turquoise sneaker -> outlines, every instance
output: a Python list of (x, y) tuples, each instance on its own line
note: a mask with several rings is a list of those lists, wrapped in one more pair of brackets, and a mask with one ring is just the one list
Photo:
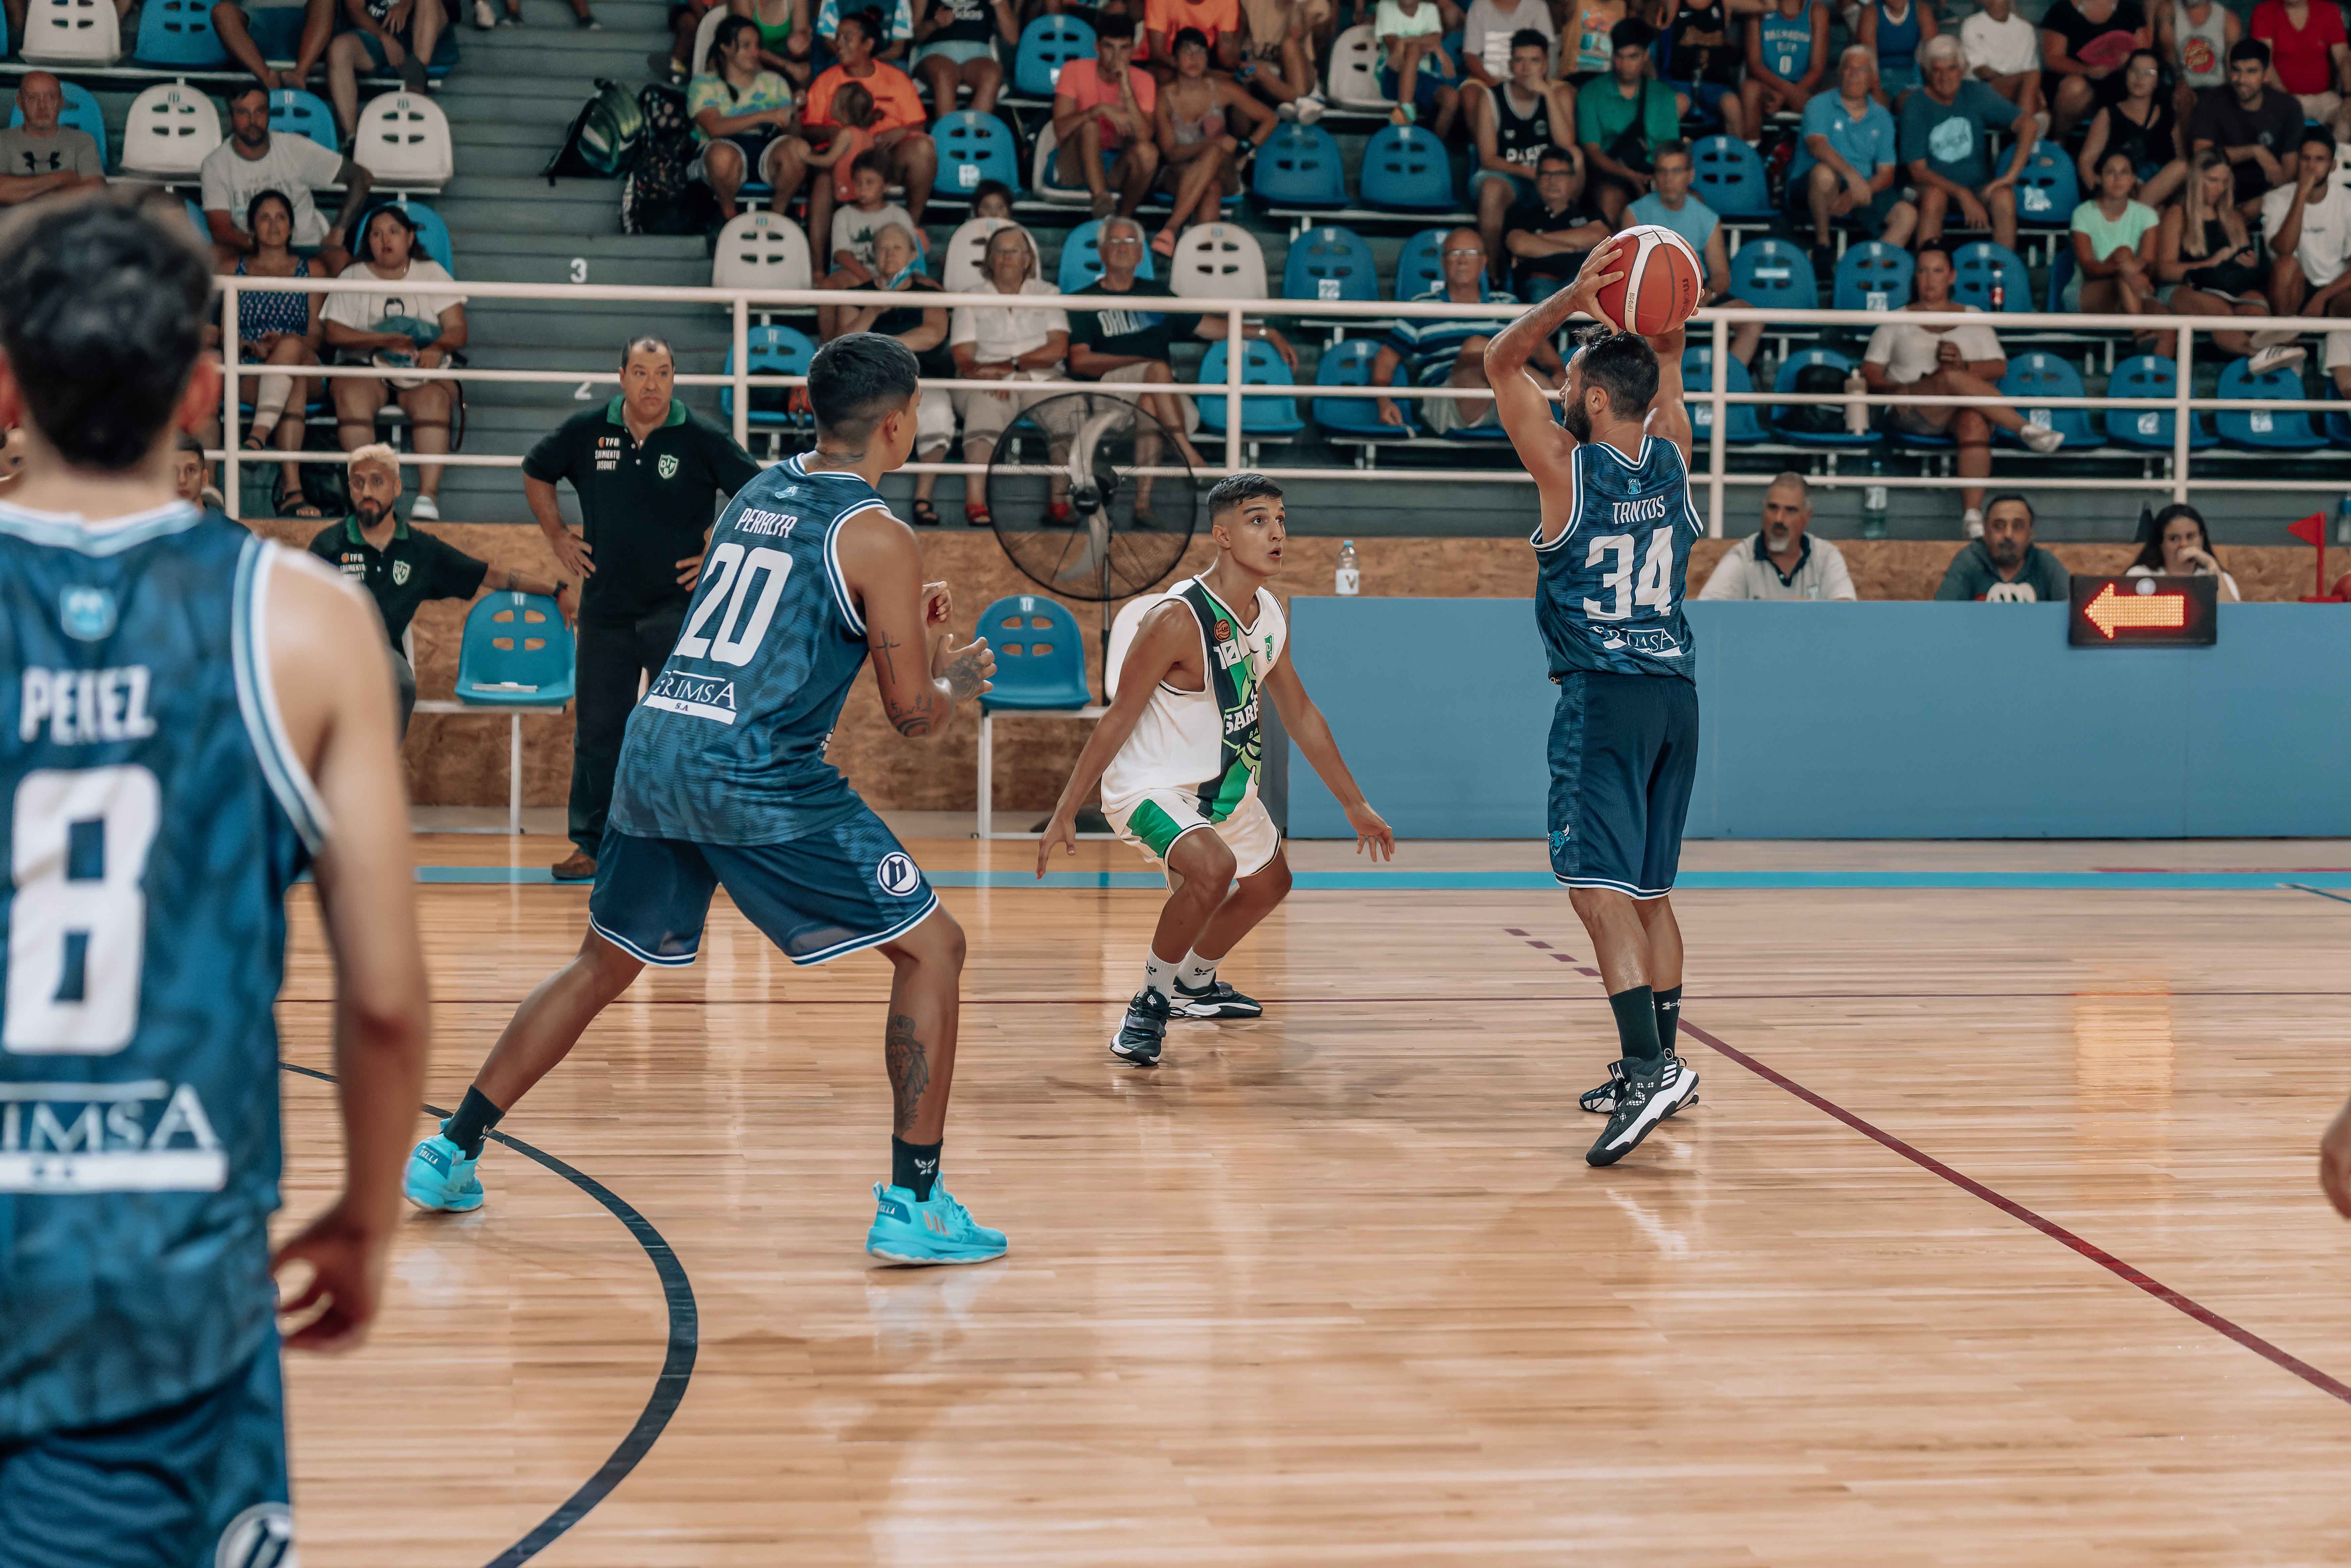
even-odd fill
[(1005, 1255), (1008, 1245), (1003, 1233), (977, 1224), (960, 1203), (942, 1186), (935, 1186), (930, 1199), (919, 1202), (909, 1189), (885, 1184), (874, 1185), (877, 1211), (865, 1245), (871, 1254), (888, 1262), (909, 1265), (948, 1265), (984, 1262)]
[(475, 1174), (479, 1156), (467, 1157), (460, 1147), (438, 1134), (420, 1143), (413, 1153), (403, 1179), (403, 1194), (410, 1202), (427, 1211), (469, 1212), (482, 1207), (486, 1192)]

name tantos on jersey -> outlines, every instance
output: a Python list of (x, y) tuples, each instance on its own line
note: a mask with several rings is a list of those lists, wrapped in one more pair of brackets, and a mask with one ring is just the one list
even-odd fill
[[(1158, 789), (1179, 789), (1196, 795), (1207, 821), (1222, 822), (1255, 795), (1262, 758), (1260, 701), (1262, 678), (1280, 659), (1286, 643), (1286, 619), (1270, 592), (1259, 588), (1249, 622), (1221, 602), (1199, 577), (1177, 582), (1162, 599), (1182, 603), (1197, 625), (1207, 678), (1202, 691), (1185, 692), (1160, 682), (1129, 737), (1105, 771), (1102, 786), (1104, 801), (1114, 805)], [(1123, 660), (1125, 648), (1113, 648), (1113, 664)]]
[(1679, 448), (1670, 441), (1645, 435), (1637, 462), (1604, 441), (1581, 444), (1572, 455), (1573, 489), (1565, 528), (1548, 541), (1540, 524), (1532, 538), (1539, 562), (1538, 621), (1552, 675), (1576, 671), (1677, 675), (1695, 681), (1696, 649), (1683, 607), (1689, 550), (1703, 530), (1690, 497), (1687, 466)]

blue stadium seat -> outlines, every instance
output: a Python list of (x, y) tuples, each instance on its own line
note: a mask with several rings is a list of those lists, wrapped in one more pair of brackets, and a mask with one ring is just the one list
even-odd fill
[[(747, 370), (753, 375), (804, 375), (817, 347), (804, 333), (787, 326), (770, 324), (749, 328)], [(781, 402), (788, 394), (787, 389), (760, 388), (752, 390), (753, 405), (747, 417), (749, 426), (764, 429), (812, 429), (812, 421), (810, 415), (787, 413), (778, 407), (760, 407), (761, 402)], [(720, 401), (722, 413), (731, 420), (734, 413), (734, 388), (729, 386), (722, 390)], [(725, 371), (731, 374), (736, 365), (731, 346), (726, 358)]]
[(2081, 198), (2074, 163), (2060, 148), (2044, 141), (2037, 145), (2019, 176), (2016, 188), (2017, 215), (2021, 224), (2030, 226), (2060, 227), (2068, 225)]
[[(1305, 429), (1293, 397), (1248, 396), (1242, 400), (1242, 434), (1258, 437), (1295, 434)], [(1227, 345), (1221, 340), (1211, 346), (1201, 365), (1196, 396), (1203, 429), (1222, 433), (1226, 428), (1226, 402), (1220, 390), (1227, 373)], [(1295, 382), (1286, 363), (1269, 342), (1254, 340), (1249, 341), (1243, 367), (1243, 384), (1293, 386)]]
[[(370, 203), (369, 218), (381, 207), (396, 206), (417, 227), (416, 245), (426, 257), (439, 264), (454, 275), (456, 271), (452, 238), (445, 222), (432, 208), (404, 196)], [(363, 222), (355, 233), (363, 237), (367, 225)], [(355, 238), (353, 246), (356, 251), (361, 242)]]
[(1978, 241), (1960, 246), (1952, 256), (1956, 277), (1952, 289), (1953, 299), (1988, 311), (1992, 308), (1991, 291), (1996, 281), (2003, 288), (2002, 311), (2007, 312), (2030, 312), (2034, 305), (2028, 267), (2016, 254), (1991, 241)]
[(1364, 205), (1388, 211), (1413, 212), (1454, 210), (1458, 205), (1447, 148), (1431, 131), (1417, 125), (1388, 125), (1374, 135), (1364, 148), (1360, 176), (1360, 196)]
[(493, 592), (475, 604), (467, 614), (463, 632), (455, 695), (459, 703), (486, 707), (561, 708), (574, 693), (574, 642), (554, 599), (515, 591)]
[[(2238, 410), (2225, 408), (2215, 411), (2216, 434), (2222, 444), (2244, 449), (2291, 452), (2318, 450), (2327, 444), (2313, 424), (2310, 413), (2302, 411)], [(2220, 399), (2250, 402), (2269, 399), (2303, 401), (2307, 395), (2297, 369), (2277, 368), (2256, 379), (2249, 371), (2249, 360), (2241, 358), (2231, 362), (2221, 372), (2216, 394)]]
[(1268, 138), (1252, 164), (1252, 191), (1264, 204), (1279, 208), (1334, 209), (1349, 205), (1339, 144), (1332, 134), (1320, 127), (1284, 122)]
[(1739, 140), (1723, 134), (1701, 138), (1693, 147), (1695, 192), (1719, 216), (1731, 220), (1777, 217), (1770, 198), (1765, 165), (1758, 152)]
[[(2321, 428), (2331, 444), (2339, 446), (2351, 446), (2351, 412), (2341, 413), (2330, 411), (2321, 415)], [(2330, 375), (2322, 378), (2323, 398), (2329, 402), (2343, 401)]]
[[(1792, 427), (1791, 418), (1799, 405), (1774, 405), (1771, 420), (1784, 440), (1803, 446), (1847, 448), (1873, 445), (1878, 440), (1875, 433), (1856, 434), (1839, 428), (1834, 431), (1813, 431)], [(1834, 371), (1841, 381), (1855, 371), (1855, 361), (1844, 354), (1823, 347), (1809, 347), (1790, 355), (1780, 366), (1774, 391), (1782, 393), (1798, 392), (1801, 373), (1811, 367), (1823, 366)], [(1831, 413), (1842, 414), (1835, 405), (1810, 405), (1828, 408)]]
[(2052, 260), (2046, 300), (2044, 308), (2050, 314), (2064, 311), (2065, 288), (2076, 271), (2076, 259), (2069, 242), (2056, 247)]
[[(111, 169), (112, 162), (103, 110), (91, 90), (72, 82), (61, 82), (63, 103), (59, 117), (59, 124), (88, 131), (96, 141), (102, 163)], [(13, 128), (24, 124), (21, 107), (12, 108), (9, 123)]]
[(936, 189), (944, 196), (969, 201), (972, 192), (985, 180), (998, 180), (1017, 193), (1021, 190), (1019, 155), (1012, 130), (997, 117), (966, 110), (939, 115), (930, 130), (937, 150), (938, 168)]
[[(2174, 413), (2165, 410), (2112, 409), (2102, 411), (2107, 438), (2115, 444), (2140, 450), (2168, 453), (2175, 451)], [(2123, 361), (2109, 376), (2105, 395), (2127, 398), (2170, 398), (2177, 394), (2177, 362), (2170, 358), (2141, 354)], [(2216, 443), (2191, 412), (2189, 436), (2190, 451), (2205, 450)]]
[(293, 61), (298, 54), (306, 9), (303, 5), (260, 5), (248, 3), (245, 5), (249, 34), (266, 59), (272, 61)]
[[(1062, 294), (1073, 293), (1101, 277), (1104, 270), (1098, 248), (1104, 220), (1091, 220), (1071, 230), (1064, 240), (1058, 266), (1057, 287)], [(1145, 245), (1137, 271), (1138, 278), (1155, 278), (1155, 256)]]
[(1029, 22), (1022, 32), (1017, 46), (1012, 75), (1012, 90), (1026, 97), (1050, 98), (1054, 95), (1059, 70), (1072, 60), (1092, 58), (1096, 36), (1091, 25), (1071, 16), (1042, 16)]
[(1758, 308), (1814, 309), (1820, 306), (1817, 282), (1810, 259), (1802, 248), (1788, 241), (1766, 237), (1747, 242), (1731, 259), (1730, 294)]
[(1910, 301), (1915, 261), (1908, 251), (1875, 240), (1852, 245), (1837, 264), (1834, 280), (1833, 308), (1840, 310), (1898, 310)]
[(269, 117), (272, 132), (303, 135), (333, 152), (340, 152), (340, 131), (329, 103), (311, 93), (298, 89), (280, 89), (269, 94)]
[[(1317, 398), (1310, 404), (1313, 421), (1326, 431), (1340, 434), (1379, 436), (1399, 439), (1422, 434), (1410, 399), (1397, 403), (1405, 422), (1402, 428), (1380, 422), (1376, 400), (1365, 398)], [(1359, 387), (1371, 385), (1372, 368), (1382, 345), (1376, 339), (1354, 339), (1323, 353), (1317, 370), (1316, 383), (1322, 386)], [(1399, 384), (1405, 367), (1400, 361), (1391, 375), (1390, 385)]]
[(1296, 300), (1377, 300), (1380, 297), (1375, 261), (1368, 243), (1352, 231), (1333, 225), (1311, 228), (1289, 243), (1281, 284), (1281, 297)]
[[(1703, 448), (1710, 442), (1713, 408), (1706, 399), (1713, 387), (1711, 345), (1686, 346), (1682, 365), (1686, 404), (1692, 425), (1695, 447)], [(1727, 404), (1725, 444), (1733, 445), (1761, 443), (1766, 438), (1758, 416), (1757, 404)], [(1749, 393), (1754, 390), (1748, 368), (1735, 358), (1726, 358), (1726, 392)]]
[(1433, 227), (1415, 233), (1406, 242), (1399, 255), (1395, 276), (1395, 299), (1410, 300), (1443, 283), (1442, 246), (1448, 230), (1441, 227)]
[[(2079, 398), (2087, 395), (2081, 376), (2073, 363), (2046, 351), (2029, 351), (2011, 358), (1999, 388), (2028, 423), (2044, 423), (2057, 430), (2064, 438), (2063, 450), (2089, 449), (2103, 444), (2087, 410), (2076, 408), (2041, 408), (2030, 406), (2039, 397)], [(1998, 430), (1994, 438), (2004, 444), (2022, 445), (2011, 432)]]
[(141, 65), (195, 70), (214, 68), (229, 64), (230, 57), (213, 26), (208, 0), (145, 0), (131, 58)]
[(1040, 594), (1009, 595), (988, 605), (979, 615), (978, 634), (987, 639), (998, 659), (991, 691), (981, 697), (982, 714), (995, 710), (1045, 711), (1086, 707), (1092, 702), (1085, 664), (1085, 639), (1072, 612), (1057, 601)]

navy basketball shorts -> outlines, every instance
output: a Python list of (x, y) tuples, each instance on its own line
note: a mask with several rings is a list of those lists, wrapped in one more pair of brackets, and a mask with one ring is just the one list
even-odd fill
[(1554, 876), (1562, 885), (1611, 889), (1641, 900), (1663, 896), (1672, 890), (1695, 778), (1699, 728), (1696, 684), (1681, 677), (1578, 671), (1563, 674), (1550, 738), (1549, 845)]
[(274, 1332), (245, 1369), (217, 1387), (175, 1405), (99, 1427), (23, 1438), (0, 1438), (0, 1568), (277, 1568), (294, 1561), (279, 1343)]
[(722, 885), (743, 915), (796, 965), (815, 965), (892, 940), (914, 929), (937, 907), (937, 897), (925, 876), (878, 816), (860, 803), (851, 814), (827, 827), (782, 844), (723, 845), (639, 837), (609, 828), (601, 844), (589, 914), (593, 930), (643, 963), (683, 967), (695, 961), (712, 894)]

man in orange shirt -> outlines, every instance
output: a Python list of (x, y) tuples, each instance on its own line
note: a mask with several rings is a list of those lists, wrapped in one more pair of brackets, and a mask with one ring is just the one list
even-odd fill
[(1058, 144), (1052, 178), (1061, 186), (1073, 190), (1081, 184), (1092, 193), (1092, 216), (1131, 215), (1155, 182), (1161, 160), (1153, 131), (1157, 86), (1149, 73), (1130, 66), (1134, 30), (1132, 18), (1105, 12), (1097, 22), (1095, 59), (1065, 64), (1056, 84), (1052, 122)]
[(1136, 54), (1161, 83), (1172, 80), (1176, 73), (1173, 37), (1186, 27), (1199, 29), (1208, 40), (1213, 68), (1229, 74), (1239, 66), (1243, 37), (1238, 0), (1146, 0), (1144, 17), (1145, 47)]
[[(869, 13), (859, 11), (842, 16), (832, 44), (841, 60), (817, 77), (805, 99), (804, 130), (813, 143), (829, 130), (837, 134), (841, 127), (832, 114), (833, 94), (844, 84), (853, 79), (871, 95), (876, 113), (866, 129), (873, 148), (887, 161), (890, 179), (905, 186), (907, 213), (919, 231), (936, 175), (937, 148), (925, 129), (927, 114), (910, 78), (895, 67), (874, 58), (877, 41)], [(812, 236), (829, 235), (835, 197), (832, 179), (820, 177), (812, 183), (810, 203), (810, 232)]]

